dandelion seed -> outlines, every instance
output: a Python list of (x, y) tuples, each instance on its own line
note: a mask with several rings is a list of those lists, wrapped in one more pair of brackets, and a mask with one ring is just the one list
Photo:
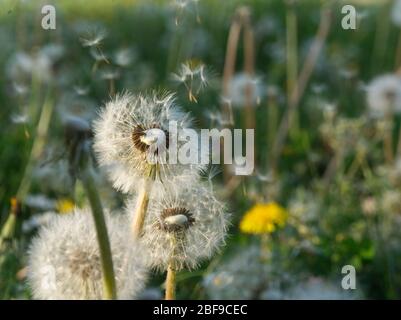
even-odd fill
[(233, 77), (229, 84), (228, 95), (227, 99), (231, 101), (232, 105), (235, 107), (244, 107), (247, 102), (247, 94), (248, 88), (251, 88), (252, 95), (251, 100), (253, 106), (258, 105), (258, 104), (263, 96), (264, 89), (259, 79), (248, 75), (244, 73), (239, 73)]
[(105, 69), (101, 71), (101, 78), (105, 80), (114, 80), (120, 77), (120, 73), (119, 70), (115, 69)]
[(136, 58), (136, 56), (133, 50), (128, 48), (124, 48), (117, 51), (114, 55), (114, 60), (115, 64), (121, 67), (126, 67), (132, 64), (132, 63)]
[(196, 11), (196, 18), (198, 23), (200, 23), (200, 17), (198, 13), (198, 4), (199, 0), (173, 0), (173, 1), (172, 5), (177, 8), (177, 13), (175, 21), (175, 25), (179, 25), (179, 21), (184, 12), (187, 11), (192, 10), (192, 9)]
[(208, 81), (207, 78), (205, 65), (201, 63), (194, 61), (189, 61), (181, 65), (180, 70), (176, 73), (172, 73), (172, 79), (177, 82), (182, 83), (185, 87), (188, 93), (188, 99), (192, 102), (197, 103), (197, 97), (202, 89), (206, 86)]
[[(103, 294), (101, 261), (95, 229), (89, 209), (77, 210), (71, 215), (56, 216), (45, 226), (41, 229), (38, 237), (33, 240), (29, 251), (28, 280), (33, 291), (34, 299), (101, 299)], [(123, 219), (107, 215), (108, 230), (116, 279), (117, 290), (119, 299), (131, 299), (138, 295), (143, 288), (146, 280), (146, 274), (145, 263), (139, 245), (126, 238), (125, 225)]]
[(106, 38), (107, 34), (106, 30), (102, 28), (98, 27), (96, 27), (86, 31), (80, 38), (81, 44), (85, 47), (99, 47), (102, 43), (102, 41)]

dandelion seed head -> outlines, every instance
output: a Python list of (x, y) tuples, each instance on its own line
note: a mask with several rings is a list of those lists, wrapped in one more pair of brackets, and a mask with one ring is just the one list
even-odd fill
[[(161, 270), (166, 270), (171, 261), (176, 270), (196, 268), (201, 261), (210, 258), (224, 243), (228, 223), (224, 205), (216, 199), (209, 185), (199, 182), (195, 184), (179, 185), (174, 181), (165, 184), (165, 193), (152, 196), (149, 203), (148, 213), (145, 222), (143, 235), (141, 241), (149, 251), (149, 262), (151, 267)], [(127, 207), (128, 213), (134, 212), (135, 199)]]
[(391, 19), (395, 26), (401, 27), (401, 1), (399, 0), (395, 0), (391, 12)]
[[(33, 292), (34, 298), (41, 299), (102, 299), (103, 290), (102, 285), (102, 272), (96, 232), (91, 214), (89, 209), (80, 210), (76, 209), (74, 213), (68, 215), (56, 216), (41, 229), (38, 236), (33, 240), (29, 252), (28, 280)], [(141, 257), (139, 244), (129, 241), (125, 236), (126, 221), (120, 217), (107, 215), (106, 218), (116, 279), (117, 290), (119, 299), (132, 299), (143, 289), (146, 278), (145, 262)]]
[[(190, 127), (192, 122), (188, 115), (182, 112), (175, 103), (173, 94), (165, 94), (135, 95), (126, 93), (117, 96), (111, 101), (107, 103), (105, 107), (100, 113), (100, 117), (94, 123), (94, 149), (98, 157), (99, 163), (106, 169), (114, 187), (123, 192), (134, 191), (141, 179), (148, 176), (150, 171), (157, 165), (156, 180), (164, 180), (172, 176), (189, 177), (196, 174), (205, 165), (197, 164), (181, 165), (183, 164), (170, 164), (168, 160), (169, 134), (169, 127), (170, 121), (176, 121), (178, 130)], [(177, 150), (185, 142), (177, 141)], [(165, 148), (159, 146), (165, 142)]]
[(124, 48), (117, 50), (114, 55), (114, 60), (115, 64), (121, 67), (126, 67), (132, 64), (132, 62), (136, 59), (136, 55), (134, 51), (132, 49), (128, 48)]

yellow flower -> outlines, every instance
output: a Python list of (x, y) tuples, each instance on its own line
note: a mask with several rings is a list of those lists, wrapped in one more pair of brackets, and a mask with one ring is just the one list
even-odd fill
[(282, 227), (285, 225), (288, 215), (287, 210), (278, 204), (274, 202), (270, 202), (266, 204), (257, 204), (253, 207), (247, 212), (245, 214), (240, 223), (240, 230), (245, 233), (256, 234), (271, 233), (275, 231), (277, 227)]
[(56, 207), (57, 211), (61, 214), (64, 214), (72, 212), (75, 206), (74, 202), (69, 199), (64, 198), (59, 200), (58, 199)]

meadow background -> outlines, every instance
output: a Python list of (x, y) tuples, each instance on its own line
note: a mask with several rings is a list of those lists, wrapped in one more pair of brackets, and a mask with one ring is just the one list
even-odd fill
[[(178, 103), (195, 117), (197, 128), (225, 127), (222, 104), (229, 99), (233, 108), (235, 128), (255, 127), (255, 171), (253, 175), (241, 178), (230, 175), (230, 168), (212, 167), (204, 178), (214, 178), (218, 190), (233, 216), (226, 248), (195, 272), (181, 272), (177, 277), (178, 298), (189, 299), (212, 298), (279, 299), (336, 298), (340, 299), (379, 298), (392, 299), (401, 297), (401, 167), (397, 159), (399, 118), (395, 111), (391, 118), (370, 116), (367, 101), (368, 84), (381, 74), (395, 74), (401, 60), (401, 31), (394, 14), (394, 1), (293, 1), (241, 0), (159, 1), (97, 0), (21, 1), (1, 0), (0, 8), (0, 227), (2, 238), (0, 249), (0, 299), (23, 299), (32, 297), (26, 282), (26, 251), (31, 239), (50, 214), (67, 214), (75, 206), (84, 206), (87, 201), (81, 186), (69, 171), (64, 120), (72, 115), (92, 122), (98, 109), (113, 95), (124, 90), (139, 92), (154, 89), (166, 89), (176, 92)], [(247, 24), (254, 36), (254, 62), (247, 62), (246, 47), (241, 34), (232, 76), (226, 84), (230, 89), (223, 99), (223, 78), (229, 30), (244, 5), (250, 14)], [(273, 155), (280, 125), (287, 116), (295, 84), (308, 66), (321, 20), (321, 10), (330, 10), (328, 36), (319, 35), (322, 47), (313, 63), (302, 94), (292, 115), (288, 134), (278, 155)], [(265, 203), (275, 204), (258, 210), (261, 217), (273, 214), (268, 210), (281, 210), (286, 213), (284, 221), (271, 220), (274, 227), (260, 234), (245, 232), (239, 227), (245, 214), (256, 205)], [(120, 210), (125, 196), (114, 191), (99, 170), (98, 183), (104, 207)], [(357, 30), (344, 30), (341, 26), (341, 7), (352, 3), (358, 11)], [(57, 11), (57, 30), (42, 30), (40, 9), (46, 4), (54, 4)], [(357, 290), (343, 290), (341, 286), (343, 265), (352, 265), (356, 268)], [(163, 275), (154, 272), (143, 298), (162, 298)], [(83, 39), (101, 35), (100, 44), (85, 46)], [(10, 233), (8, 219), (16, 210), (18, 215)], [(190, 73), (180, 81), (172, 75), (190, 69)], [(244, 98), (245, 88), (253, 88), (250, 101)], [(393, 156), (388, 157), (388, 137)], [(95, 35), (87, 35), (87, 30), (95, 30)]]

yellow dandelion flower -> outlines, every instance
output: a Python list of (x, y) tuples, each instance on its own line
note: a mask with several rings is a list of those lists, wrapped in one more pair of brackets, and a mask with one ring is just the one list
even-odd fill
[(57, 212), (61, 214), (64, 214), (72, 212), (75, 207), (75, 205), (73, 201), (69, 199), (63, 198), (59, 200), (58, 199), (56, 206)]
[(271, 233), (275, 231), (277, 227), (282, 227), (285, 225), (288, 215), (287, 210), (278, 204), (274, 202), (270, 202), (266, 204), (257, 204), (251, 208), (248, 212), (246, 212), (240, 223), (240, 230), (245, 233), (254, 234), (258, 234)]

